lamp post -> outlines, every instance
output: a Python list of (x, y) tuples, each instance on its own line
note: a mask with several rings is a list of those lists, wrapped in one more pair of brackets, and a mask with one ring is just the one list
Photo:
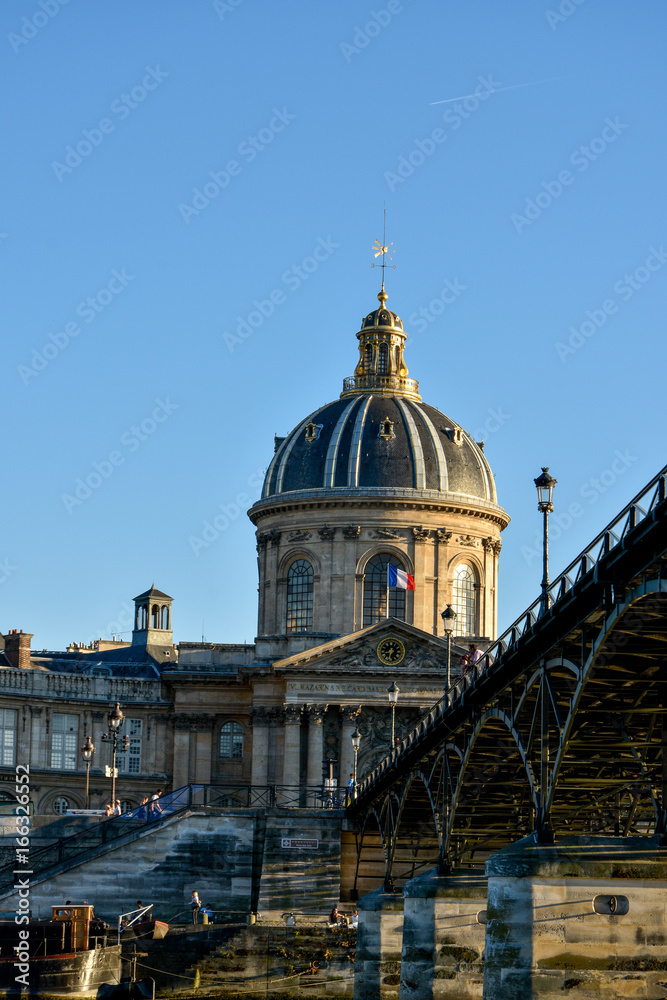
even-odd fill
[(102, 741), (112, 743), (112, 765), (111, 769), (112, 787), (112, 811), (115, 807), (116, 779), (116, 757), (118, 752), (123, 752), (129, 749), (129, 734), (124, 736), (122, 747), (118, 747), (118, 741), (120, 734), (120, 730), (124, 722), (124, 716), (117, 701), (114, 706), (110, 711), (107, 718), (108, 727), (108, 731), (102, 734)]
[(441, 614), (444, 626), (444, 633), (447, 639), (447, 654), (446, 677), (446, 692), (450, 691), (451, 681), (451, 641), (454, 629), (453, 628), (457, 614), (450, 604), (449, 604)]
[(395, 711), (400, 689), (393, 680), (392, 683), (387, 689), (389, 700), (391, 707), (391, 749), (393, 749), (395, 740)]
[(549, 607), (548, 588), (549, 584), (548, 561), (548, 516), (554, 509), (552, 500), (554, 487), (558, 481), (550, 476), (548, 467), (542, 467), (542, 474), (534, 480), (538, 495), (538, 510), (544, 515), (543, 540), (543, 570), (541, 604), (541, 614), (545, 614)]
[(358, 753), (362, 736), (357, 727), (355, 730), (351, 737), (351, 739), (354, 755), (353, 780), (353, 797), (356, 798), (357, 792), (357, 763)]
[(91, 764), (95, 753), (95, 748), (89, 735), (85, 739), (83, 744), (80, 749), (81, 755), (86, 765), (86, 787), (85, 808), (89, 810), (89, 777)]

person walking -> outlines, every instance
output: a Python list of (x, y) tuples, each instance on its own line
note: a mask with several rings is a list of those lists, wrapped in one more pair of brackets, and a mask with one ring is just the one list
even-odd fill
[(355, 783), (354, 778), (354, 773), (350, 773), (349, 779), (347, 785), (347, 805), (351, 804), (354, 798)]
[(150, 819), (156, 819), (158, 815), (162, 814), (162, 810), (159, 804), (159, 799), (162, 794), (162, 789), (158, 789), (151, 797), (150, 804)]

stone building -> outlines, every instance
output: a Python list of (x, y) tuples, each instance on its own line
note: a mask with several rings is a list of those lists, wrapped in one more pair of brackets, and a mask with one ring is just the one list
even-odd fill
[[(110, 704), (121, 702), (131, 747), (120, 763), (119, 796), (129, 808), (158, 787), (179, 787), (190, 782), (226, 785), (230, 802), (246, 802), (247, 786), (269, 790), (282, 804), (319, 804), (323, 775), (331, 772), (343, 784), (355, 765), (350, 735), (358, 727), (362, 737), (358, 761), (361, 774), (389, 750), (392, 726), (386, 687), (393, 681), (400, 689), (395, 717), (397, 734), (405, 730), (444, 693), (447, 651), (439, 615), (448, 604), (455, 609), (454, 673), (470, 641), (482, 646), (496, 635), (500, 534), (510, 519), (497, 502), (494, 480), (483, 450), (456, 422), (420, 399), (418, 381), (409, 377), (404, 357), (406, 335), (400, 318), (388, 309), (383, 285), (378, 307), (363, 318), (358, 334), (358, 361), (339, 398), (309, 413), (286, 437), (277, 439), (260, 500), (248, 512), (257, 532), (259, 575), (258, 633), (254, 644), (172, 642), (172, 599), (154, 587), (136, 597), (132, 643), (101, 640), (89, 647), (70, 646), (66, 652), (31, 651), (29, 633), (8, 632), (0, 658), (0, 778), (11, 779), (16, 760), (30, 761), (34, 810), (49, 813), (84, 805), (84, 765), (78, 748), (89, 734), (98, 749), (91, 772), (91, 806), (99, 806), (110, 794), (99, 740)], [(387, 586), (389, 567), (414, 579), (414, 590)]]

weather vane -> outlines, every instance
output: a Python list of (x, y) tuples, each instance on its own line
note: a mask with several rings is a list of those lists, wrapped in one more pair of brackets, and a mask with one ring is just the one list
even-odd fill
[(382, 264), (371, 264), (372, 267), (381, 267), (383, 272), (382, 277), (382, 291), (384, 291), (384, 286), (385, 268), (388, 267), (395, 269), (397, 266), (387, 262), (387, 257), (391, 260), (391, 255), (390, 248), (393, 244), (393, 241), (386, 245), (386, 207), (384, 207), (384, 219), (383, 238), (382, 245), (377, 239), (371, 248), (375, 251), (374, 255), (375, 259), (382, 255)]

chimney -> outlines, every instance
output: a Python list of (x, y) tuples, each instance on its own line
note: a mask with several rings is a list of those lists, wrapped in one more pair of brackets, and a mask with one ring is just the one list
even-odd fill
[(14, 668), (25, 669), (30, 667), (31, 641), (33, 634), (27, 633), (14, 629), (4, 636), (5, 650), (5, 655), (10, 664)]

